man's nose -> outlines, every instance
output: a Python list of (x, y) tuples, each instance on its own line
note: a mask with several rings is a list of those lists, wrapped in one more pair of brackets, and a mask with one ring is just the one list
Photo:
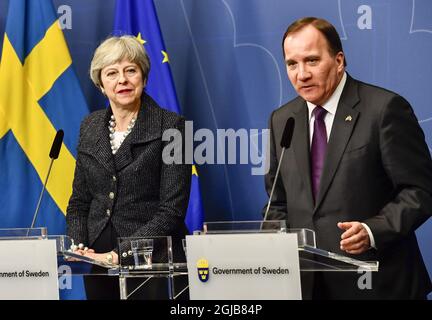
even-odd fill
[(300, 65), (298, 75), (298, 79), (302, 81), (304, 81), (310, 78), (311, 76), (311, 74), (307, 67), (303, 65)]

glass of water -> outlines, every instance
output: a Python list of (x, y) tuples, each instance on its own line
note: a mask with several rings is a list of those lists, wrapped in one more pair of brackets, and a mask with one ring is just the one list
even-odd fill
[[(153, 239), (139, 239), (135, 240), (131, 240), (131, 250), (133, 254), (135, 267), (139, 267), (141, 266), (145, 268), (151, 268), (152, 264), (153, 243)], [(143, 257), (144, 259), (141, 258)], [(140, 263), (143, 262), (145, 263)]]

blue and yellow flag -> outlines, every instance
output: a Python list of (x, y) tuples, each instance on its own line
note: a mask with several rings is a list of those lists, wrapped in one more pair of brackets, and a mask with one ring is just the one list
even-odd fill
[[(180, 113), (179, 106), (169, 64), (169, 57), (165, 48), (153, 0), (117, 0), (116, 5), (114, 32), (115, 35), (123, 35), (127, 34), (136, 36), (139, 41), (143, 44), (151, 60), (151, 69), (147, 86), (145, 91), (162, 106), (168, 110)], [(192, 180), (190, 198), (186, 218), (186, 223), (190, 232), (197, 230), (201, 230), (204, 218), (199, 187), (199, 180), (196, 168), (197, 167), (193, 166), (192, 173)]]
[(80, 121), (89, 112), (75, 73), (72, 67), (72, 60), (53, 6), (50, 0), (9, 0), (9, 5), (0, 64), (0, 220), (0, 228), (21, 228), (30, 226), (39, 195), (48, 170), (50, 161), (49, 154), (52, 142), (57, 130), (63, 129), (65, 133), (64, 140), (59, 158), (55, 161), (35, 226), (46, 226), (49, 234), (64, 234), (66, 208), (71, 194)]

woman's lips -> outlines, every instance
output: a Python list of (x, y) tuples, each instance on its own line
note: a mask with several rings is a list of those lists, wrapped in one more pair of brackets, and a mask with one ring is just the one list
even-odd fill
[(131, 89), (123, 89), (116, 92), (119, 94), (127, 94), (131, 92), (132, 91), (134, 90)]

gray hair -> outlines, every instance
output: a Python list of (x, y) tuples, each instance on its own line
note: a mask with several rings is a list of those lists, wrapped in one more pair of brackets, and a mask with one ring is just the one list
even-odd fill
[(119, 62), (125, 59), (137, 64), (140, 68), (142, 72), (144, 82), (147, 80), (150, 69), (150, 60), (143, 46), (134, 36), (125, 35), (119, 37), (115, 36), (109, 37), (99, 45), (95, 51), (90, 68), (90, 77), (93, 82), (98, 88), (102, 88), (101, 77), (101, 73), (102, 69), (109, 65)]

